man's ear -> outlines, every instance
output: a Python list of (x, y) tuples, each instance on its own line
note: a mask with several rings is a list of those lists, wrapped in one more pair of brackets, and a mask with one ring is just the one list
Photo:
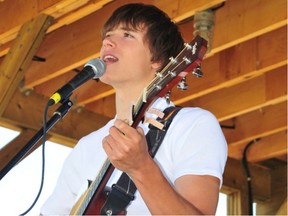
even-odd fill
[(162, 66), (162, 62), (158, 61), (159, 62), (153, 62), (151, 66), (152, 66), (152, 67), (155, 71), (159, 70)]

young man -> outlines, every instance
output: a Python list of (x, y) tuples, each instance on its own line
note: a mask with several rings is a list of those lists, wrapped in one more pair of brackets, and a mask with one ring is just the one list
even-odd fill
[[(110, 121), (102, 128), (82, 138), (68, 157), (64, 165), (54, 192), (41, 209), (41, 214), (68, 214), (76, 201), (80, 189), (87, 180), (94, 180), (107, 156), (115, 168), (116, 168), (108, 182), (109, 186), (117, 182), (122, 171), (127, 173), (137, 187), (135, 198), (127, 208), (127, 214), (135, 215), (164, 214), (185, 215), (198, 214), (215, 214), (218, 201), (219, 189), (222, 183), (222, 176), (227, 156), (227, 145), (217, 120), (211, 113), (199, 108), (182, 108), (175, 117), (154, 159), (149, 155), (145, 135), (149, 131), (148, 124), (141, 122), (136, 129), (127, 124), (127, 119), (131, 119), (131, 105), (136, 102), (143, 90), (155, 76), (155, 73), (165, 66), (171, 56), (176, 56), (183, 47), (183, 40), (175, 24), (171, 22), (168, 16), (154, 6), (139, 4), (128, 4), (117, 9), (106, 23), (103, 32), (103, 44), (101, 50), (101, 57), (106, 63), (107, 68), (105, 73), (99, 80), (110, 85), (116, 90), (116, 117)], [(151, 107), (161, 111), (170, 106), (164, 98), (158, 98)], [(146, 113), (151, 119), (157, 116)]]

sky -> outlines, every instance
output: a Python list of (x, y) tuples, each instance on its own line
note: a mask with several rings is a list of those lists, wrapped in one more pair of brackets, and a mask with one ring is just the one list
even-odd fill
[[(42, 162), (42, 146), (41, 146), (7, 173), (0, 181), (0, 215), (10, 216), (19, 215), (25, 212), (31, 205), (36, 197), (40, 187)], [(64, 160), (68, 155), (72, 149), (63, 145), (47, 141), (45, 145), (45, 177), (43, 190), (35, 206), (27, 215), (39, 215), (41, 206), (53, 190), (63, 164)], [(0, 127), (0, 150), (7, 143), (19, 134), (19, 132)], [(227, 215), (226, 204), (227, 206), (226, 195), (221, 194), (216, 215)]]
[[(42, 168), (42, 145), (30, 155), (8, 172), (0, 182), (0, 215), (10, 216), (15, 215), (19, 215), (25, 212), (31, 205), (36, 197), (40, 187)], [(43, 189), (38, 201), (35, 206), (27, 215), (39, 215), (40, 211), (40, 208), (53, 189), (61, 169), (64, 160), (68, 155), (71, 150), (71, 148), (58, 144), (47, 141), (45, 145), (45, 176)], [(6, 129), (0, 128), (0, 148), (19, 133), (16, 132), (12, 132)]]

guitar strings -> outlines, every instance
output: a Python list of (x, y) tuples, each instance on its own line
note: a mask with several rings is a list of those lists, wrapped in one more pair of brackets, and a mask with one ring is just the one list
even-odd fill
[[(147, 91), (149, 96), (153, 90), (152, 86), (153, 87), (163, 80), (164, 79), (166, 79), (168, 75), (171, 75), (168, 73), (167, 72), (176, 70), (177, 68), (177, 67), (181, 66), (181, 65), (184, 61), (182, 57), (184, 52), (188, 49), (189, 49), (187, 45), (184, 44), (185, 46), (181, 51), (176, 57), (171, 59), (169, 63), (159, 72), (156, 74), (162, 74), (159, 76), (155, 75), (157, 76), (152, 80), (152, 82), (145, 88), (149, 90)], [(182, 61), (178, 64), (171, 70), (169, 70), (170, 67), (174, 65), (173, 64), (176, 60), (176, 63), (178, 59), (182, 59)], [(191, 45), (191, 44), (192, 43), (188, 44)], [(164, 73), (165, 73), (166, 73), (165, 76)], [(163, 78), (163, 74), (164, 76)], [(185, 54), (184, 55), (185, 57)]]
[[(154, 88), (157, 84), (155, 83), (159, 83), (164, 79), (166, 79), (168, 75), (170, 75), (168, 72), (172, 70), (169, 70), (169, 69), (177, 59), (181, 59), (181, 58), (183, 55), (184, 51), (188, 49), (188, 46), (184, 44), (185, 46), (181, 51), (175, 58), (171, 58), (170, 62), (159, 72), (156, 73), (156, 77), (145, 87), (142, 93), (139, 98), (135, 104), (133, 108), (133, 113), (138, 113), (139, 110), (143, 102), (146, 102), (146, 99), (150, 97), (148, 96), (151, 95), (154, 89), (153, 86)], [(172, 69), (173, 72), (173, 70), (177, 69), (177, 66), (180, 66), (183, 62), (184, 61), (182, 57), (182, 61), (182, 62)], [(164, 74), (165, 72), (166, 74), (165, 76)], [(162, 76), (164, 75), (164, 77)]]
[[(165, 66), (165, 71), (160, 72), (158, 72), (162, 74), (166, 73), (163, 77), (159, 78), (157, 77), (148, 85), (147, 90), (148, 88), (147, 92), (147, 95), (149, 95), (153, 92), (155, 88), (152, 87), (157, 86), (157, 84), (158, 84), (162, 81), (166, 79), (170, 76), (172, 75), (166, 72), (173, 71), (174, 71), (183, 64), (184, 60), (182, 60), (179, 64), (175, 65), (177, 66), (171, 69), (173, 70), (167, 70)], [(169, 68), (172, 63), (171, 61), (167, 66)]]

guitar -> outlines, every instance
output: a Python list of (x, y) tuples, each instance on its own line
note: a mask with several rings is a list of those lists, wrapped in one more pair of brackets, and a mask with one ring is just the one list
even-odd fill
[[(206, 52), (207, 48), (207, 41), (199, 36), (197, 36), (189, 43), (185, 43), (183, 49), (175, 58), (171, 56), (169, 63), (159, 72), (157, 72), (155, 77), (143, 91), (137, 102), (133, 107), (132, 112), (132, 118), (133, 122), (130, 126), (136, 128), (143, 119), (148, 108), (156, 98), (163, 97), (177, 84), (184, 78), (185, 78), (189, 71), (193, 71), (193, 74), (197, 76), (202, 76), (197, 71)], [(90, 185), (86, 192), (73, 208), (71, 212), (72, 215), (99, 215), (107, 197), (105, 187), (114, 169), (114, 168), (107, 157), (99, 173), (95, 179)]]

